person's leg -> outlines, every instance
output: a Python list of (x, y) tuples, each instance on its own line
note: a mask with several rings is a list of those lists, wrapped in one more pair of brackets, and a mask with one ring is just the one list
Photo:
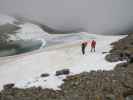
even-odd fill
[(86, 48), (82, 47), (82, 52), (83, 56), (85, 53), (85, 49)]
[(91, 51), (92, 53), (92, 49), (93, 49), (91, 46)]
[(92, 51), (94, 52), (94, 46)]
[(86, 54), (86, 46), (84, 49), (84, 54)]
[(94, 48), (94, 53), (95, 51), (95, 46)]
[(83, 56), (85, 53), (85, 48), (83, 48)]
[(91, 47), (91, 52), (94, 52), (94, 47)]

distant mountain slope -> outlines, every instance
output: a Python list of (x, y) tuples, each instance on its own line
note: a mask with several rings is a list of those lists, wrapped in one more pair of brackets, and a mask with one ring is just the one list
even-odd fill
[(9, 24), (14, 24), (14, 22), (18, 21), (14, 18), (7, 15), (0, 14), (0, 25)]
[[(31, 48), (32, 46), (36, 48), (35, 46), (37, 46), (39, 48), (40, 45), (45, 46), (46, 42), (44, 38), (46, 34), (47, 35), (49, 34), (43, 30), (40, 26), (27, 21), (28, 22), (22, 21), (21, 20), (14, 18), (16, 17), (7, 16), (9, 15), (4, 15), (0, 14), (0, 56), (3, 56), (7, 54), (7, 55), (11, 55), (16, 54), (16, 48), (17, 49), (18, 49), (17, 51), (25, 47), (26, 47), (24, 51), (26, 52), (27, 51), (32, 50)], [(10, 53), (7, 53), (14, 49), (15, 49), (15, 51)], [(21, 39), (21, 44), (20, 42)], [(6, 54), (5, 52), (6, 50)], [(35, 43), (36, 42), (38, 43)], [(28, 48), (30, 49), (27, 49)]]
[(29, 22), (37, 25), (42, 29), (50, 34), (62, 34), (75, 33), (83, 31), (84, 30), (80, 28), (80, 29), (73, 30), (65, 31), (58, 30), (49, 26), (44, 24), (44, 23), (39, 22), (35, 20), (32, 20), (28, 18), (26, 18), (22, 16), (14, 15), (14, 17), (22, 22)]

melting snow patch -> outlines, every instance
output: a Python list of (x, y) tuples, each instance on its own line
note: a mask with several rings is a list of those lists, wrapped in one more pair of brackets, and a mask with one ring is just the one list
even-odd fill
[(39, 77), (26, 81), (20, 81), (16, 83), (15, 87), (22, 88), (37, 87), (47, 88), (51, 88), (56, 90), (60, 90), (59, 86), (64, 83), (63, 82), (62, 80), (66, 78), (66, 76), (65, 75), (57, 76), (56, 77), (53, 73), (53, 75), (46, 77), (45, 78)]

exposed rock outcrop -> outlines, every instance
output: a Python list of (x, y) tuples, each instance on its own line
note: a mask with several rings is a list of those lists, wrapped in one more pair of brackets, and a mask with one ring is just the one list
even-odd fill
[(65, 69), (57, 71), (56, 72), (56, 76), (63, 75), (67, 75), (71, 72), (70, 71), (69, 69)]

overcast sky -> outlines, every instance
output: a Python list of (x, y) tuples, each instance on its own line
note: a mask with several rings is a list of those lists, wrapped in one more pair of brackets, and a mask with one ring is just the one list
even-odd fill
[(131, 31), (133, 30), (133, 0), (0, 0), (0, 13), (3, 13), (14, 14), (30, 18), (41, 22), (54, 28), (62, 30), (68, 30), (83, 29), (91, 33), (107, 33), (105, 34), (112, 33), (117, 33)]

